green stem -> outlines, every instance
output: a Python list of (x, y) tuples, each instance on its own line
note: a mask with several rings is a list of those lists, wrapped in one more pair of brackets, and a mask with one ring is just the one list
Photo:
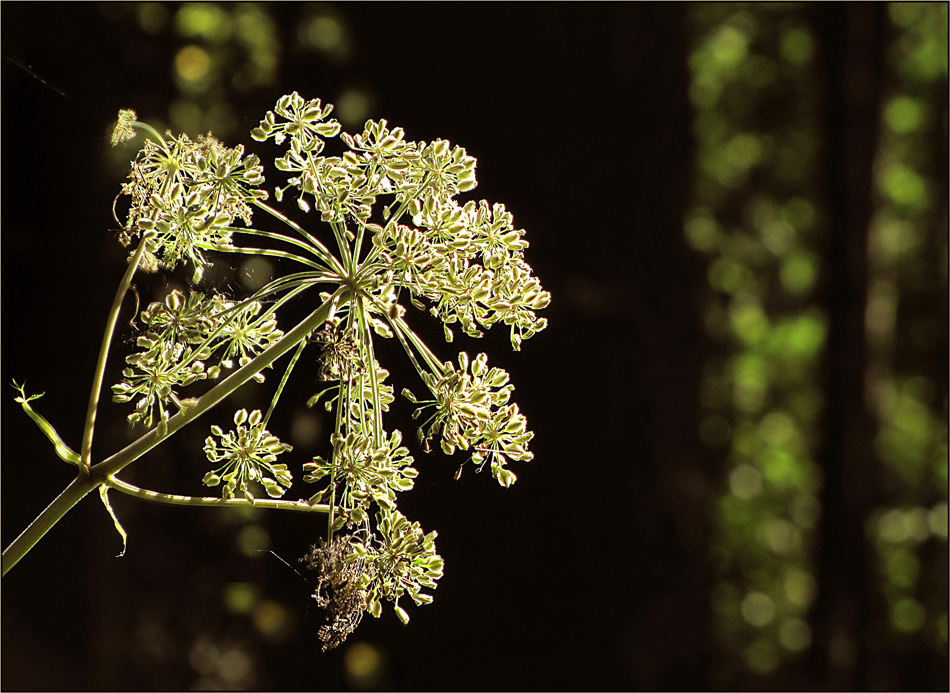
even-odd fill
[(161, 493), (140, 488), (122, 481), (113, 476), (103, 483), (111, 488), (124, 494), (144, 500), (167, 505), (198, 507), (247, 507), (305, 512), (316, 512), (326, 514), (330, 512), (330, 506), (325, 504), (310, 505), (304, 500), (295, 501), (272, 499), (256, 499), (252, 502), (244, 498), (195, 497)]
[(130, 125), (135, 128), (142, 130), (156, 139), (163, 147), (168, 146), (161, 134), (151, 126), (146, 123), (139, 121), (133, 121)]
[(84, 470), (21, 534), (2, 554), (2, 575), (6, 575), (58, 521), (88, 493), (98, 485)]
[(108, 317), (90, 393), (81, 450), (81, 464), (88, 470), (91, 464), (91, 451), (96, 415), (107, 360), (116, 323), (121, 306), (146, 247), (147, 240), (144, 236), (140, 242), (117, 289), (115, 297)]
[(286, 369), (282, 379), (276, 391), (269, 408), (262, 422), (262, 426), (266, 428), (270, 418), (273, 413), (279, 398), (283, 390), (296, 363), (309, 340), (305, 339), (299, 343), (298, 347)]
[(201, 249), (238, 254), (245, 254), (276, 257), (283, 259), (288, 259), (318, 270), (325, 271), (326, 267), (319, 263), (309, 260), (288, 252), (274, 249), (248, 247), (240, 246), (219, 246), (213, 243), (202, 242), (195, 245)]
[(224, 230), (234, 233), (259, 236), (294, 245), (307, 251), (313, 254), (313, 247), (305, 242), (284, 234), (266, 231), (254, 228), (236, 227), (224, 227)]
[(122, 450), (87, 470), (83, 467), (80, 474), (47, 509), (43, 511), (2, 554), (2, 570), (4, 575), (74, 506), (88, 493), (109, 480), (112, 476), (189, 423), (208, 411), (293, 347), (326, 321), (331, 309), (347, 290), (342, 286), (316, 310), (287, 334), (244, 366), (160, 426), (153, 429)]
[(380, 401), (378, 382), (372, 332), (370, 323), (371, 319), (364, 300), (360, 300), (359, 307), (360, 324), (364, 335), (364, 342), (367, 348), (370, 374), (370, 381), (373, 399), (373, 444), (379, 447), (382, 443), (382, 408)]
[(20, 391), (21, 395), (14, 400), (20, 404), (24, 411), (37, 425), (52, 443), (57, 456), (65, 461), (78, 467), (81, 467), (81, 457), (66, 444), (55, 429), (44, 417), (33, 410), (29, 402), (40, 397), (42, 395), (26, 396), (24, 387), (13, 381), (12, 386)]
[(444, 375), (445, 370), (443, 365), (431, 351), (425, 343), (421, 340), (401, 317), (391, 318), (386, 315), (387, 319), (399, 338), (405, 350), (421, 375), (423, 372), (419, 367), (413, 354), (405, 340), (405, 337), (409, 339), (425, 360), (432, 373), (440, 375)]
[(333, 271), (338, 273), (341, 277), (346, 276), (347, 272), (334, 255), (327, 249), (325, 245), (318, 240), (298, 224), (283, 214), (264, 203), (259, 201), (253, 201), (253, 205), (278, 219), (298, 233), (310, 243), (313, 247), (308, 250), (314, 254)]
[[(341, 379), (337, 403), (337, 407), (335, 417), (334, 434), (331, 439), (333, 443), (330, 477), (332, 485), (330, 503), (331, 510), (328, 525), (328, 544), (333, 541), (333, 525), (335, 521), (336, 496), (337, 490), (336, 469), (344, 437), (341, 432), (343, 427), (343, 416), (348, 422), (350, 417), (349, 410), (352, 392), (351, 387), (352, 380), (347, 378), (345, 396), (343, 389), (343, 383)], [(352, 310), (349, 310), (347, 330), (352, 319)], [(345, 495), (343, 500), (345, 504)]]
[(340, 251), (341, 261), (348, 271), (348, 276), (352, 276), (354, 272), (354, 264), (351, 252), (348, 243), (347, 235), (349, 234), (344, 222), (338, 220), (329, 222)]

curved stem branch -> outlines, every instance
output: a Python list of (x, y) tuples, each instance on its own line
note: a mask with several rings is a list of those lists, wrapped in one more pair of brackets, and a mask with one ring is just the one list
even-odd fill
[(142, 238), (118, 287), (107, 321), (90, 392), (81, 451), (81, 463), (85, 469), (89, 470), (91, 463), (91, 450), (97, 409), (107, 360), (112, 338), (120, 309), (126, 293), (131, 283), (132, 278), (140, 262), (146, 246), (146, 239)]
[(296, 363), (307, 344), (308, 340), (304, 339), (299, 344), (297, 349), (288, 365), (275, 393), (270, 406), (262, 422), (262, 426), (266, 428), (270, 418), (274, 411), (277, 403)]
[(283, 259), (288, 259), (307, 266), (317, 270), (326, 270), (325, 266), (321, 264), (288, 252), (274, 249), (237, 246), (219, 246), (212, 243), (207, 243), (203, 242), (195, 244), (199, 247), (203, 249), (236, 254), (244, 254), (275, 257)]
[(330, 513), (330, 506), (325, 504), (318, 504), (310, 505), (304, 500), (293, 501), (274, 499), (256, 499), (252, 502), (244, 498), (196, 497), (161, 493), (141, 488), (122, 481), (113, 476), (104, 482), (110, 488), (130, 496), (149, 501), (167, 505), (198, 507), (247, 507), (305, 512)]
[(419, 366), (412, 351), (406, 341), (406, 337), (409, 339), (422, 356), (431, 370), (435, 374), (444, 375), (444, 366), (420, 338), (415, 333), (401, 317), (391, 318), (385, 314), (387, 320), (393, 329), (411, 360), (416, 367), (420, 375), (424, 372)]
[(253, 201), (254, 206), (277, 218), (298, 233), (309, 242), (313, 247), (309, 249), (333, 271), (338, 273), (341, 276), (346, 276), (347, 272), (333, 254), (327, 249), (325, 245), (318, 240), (298, 224), (270, 206), (260, 201)]

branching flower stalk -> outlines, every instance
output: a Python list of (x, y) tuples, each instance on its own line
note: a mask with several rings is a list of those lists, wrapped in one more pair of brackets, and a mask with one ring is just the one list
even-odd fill
[[(3, 553), (4, 575), (85, 494), (97, 488), (125, 543), (125, 533), (108, 500), (109, 489), (157, 503), (198, 507), (252, 506), (327, 515), (326, 533), (301, 560), (317, 576), (313, 598), (326, 610), (327, 624), (319, 633), (326, 649), (338, 646), (357, 625), (366, 610), (378, 618), (386, 601), (404, 623), (410, 618), (400, 599), (429, 604), (444, 564), (435, 549), (436, 531), (426, 533), (398, 510), (398, 494), (412, 489), (418, 472), (400, 431), (387, 429), (384, 416), (395, 399), (388, 372), (378, 361), (375, 340), (396, 338), (428, 394), (418, 397), (407, 388), (402, 396), (416, 405), (417, 438), (427, 453), (436, 440), (444, 454), (463, 453), (456, 479), (469, 461), (479, 470), (486, 466), (505, 488), (517, 480), (508, 463), (531, 460), (529, 432), (505, 370), (489, 366), (485, 353), (444, 362), (409, 326), (407, 305), (441, 319), (447, 343), (456, 328), (476, 339), (498, 322), (508, 326), (513, 349), (547, 325), (536, 313), (551, 301), (523, 257), (527, 242), (503, 205), (454, 199), (475, 188), (475, 159), (446, 141), (414, 142), (384, 120), (367, 122), (361, 134), (346, 134), (330, 115), (333, 106), (292, 94), (283, 97), (250, 134), (254, 140), (286, 147), (273, 165), (288, 177), (274, 192), (277, 202), (294, 197), (302, 222), (269, 205), (260, 158), (240, 146), (228, 148), (211, 136), (162, 135), (127, 111), (120, 112), (112, 144), (124, 143), (142, 129), (148, 136), (120, 193), (129, 203), (120, 240), (127, 247), (138, 240), (110, 313), (91, 392), (80, 454), (72, 451), (44, 418), (33, 410), (23, 386), (17, 400), (52, 442), (59, 457), (78, 468), (78, 478)], [(119, 310), (135, 272), (189, 265), (197, 285), (213, 252), (277, 257), (297, 267), (241, 300), (212, 289), (174, 291), (140, 312), (143, 329), (112, 392), (114, 402), (130, 404), (129, 423), (148, 431), (123, 450), (93, 464), (92, 441), (103, 375)], [(139, 488), (117, 478), (117, 473), (252, 380), (260, 383), (279, 358), (293, 351), (265, 412), (237, 410), (232, 430), (212, 425), (203, 450), (212, 466), (200, 471), (204, 485), (221, 491), (221, 497), (190, 497)], [(295, 462), (292, 448), (269, 429), (279, 419), (281, 398), (290, 377), (316, 378), (322, 385), (307, 404), (333, 411), (332, 454)], [(282, 309), (290, 303), (314, 305), (309, 316), (285, 332), (278, 326)], [(284, 500), (297, 475), (317, 488), (301, 500)], [(251, 226), (257, 212), (281, 230)], [(341, 154), (326, 155), (327, 143), (340, 143)]]

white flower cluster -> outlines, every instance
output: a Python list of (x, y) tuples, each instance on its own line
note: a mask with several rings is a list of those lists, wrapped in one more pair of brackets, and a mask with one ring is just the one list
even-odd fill
[[(473, 338), (499, 323), (508, 326), (513, 349), (547, 326), (536, 313), (551, 302), (523, 255), (529, 244), (504, 204), (455, 198), (476, 188), (476, 161), (465, 149), (441, 139), (415, 142), (384, 120), (368, 120), (360, 134), (343, 134), (330, 105), (293, 93), (282, 97), (250, 136), (287, 147), (273, 162), (288, 178), (274, 193), (278, 203), (291, 190), (301, 211), (317, 213), (330, 232), (323, 237), (264, 202), (262, 169), (256, 156), (245, 156), (242, 147), (228, 149), (209, 136), (194, 142), (183, 136), (167, 140), (155, 132), (136, 158), (124, 192), (132, 197), (125, 240), (141, 232), (155, 263), (170, 268), (182, 259), (192, 262), (199, 275), (208, 250), (276, 257), (299, 268), (270, 282), (241, 304), (216, 296), (174, 294), (145, 310), (141, 318), (147, 330), (114, 392), (118, 401), (139, 397), (133, 417), (151, 425), (156, 409), (161, 423), (167, 420), (166, 401), (178, 403), (177, 390), (193, 382), (218, 375), (235, 361), (243, 365), (280, 339), (293, 335), (297, 346), (266, 415), (238, 411), (233, 432), (213, 427), (204, 451), (215, 468), (204, 476), (205, 485), (222, 486), (224, 497), (253, 499), (257, 484), (277, 499), (292, 485), (291, 471), (275, 459), (291, 449), (266, 429), (298, 359), (310, 344), (318, 347), (316, 378), (326, 385), (307, 405), (321, 401), (334, 416), (330, 438), (332, 454), (314, 456), (303, 465), (303, 481), (322, 485), (303, 507), (330, 512), (329, 537), (303, 559), (319, 575), (314, 597), (327, 612), (328, 623), (320, 632), (325, 648), (335, 647), (356, 627), (364, 610), (379, 616), (382, 601), (391, 601), (400, 620), (410, 618), (398, 601), (406, 594), (417, 604), (428, 603), (444, 566), (435, 549), (435, 532), (426, 533), (398, 511), (396, 494), (412, 489), (418, 472), (398, 430), (387, 431), (383, 418), (394, 398), (388, 375), (377, 359), (376, 338), (396, 338), (429, 392), (424, 400), (403, 392), (417, 407), (413, 418), (426, 417), (417, 434), (427, 452), (436, 437), (446, 455), (461, 450), (479, 471), (487, 465), (504, 488), (517, 480), (508, 463), (533, 459), (528, 447), (533, 435), (516, 403), (506, 370), (488, 366), (486, 354), (459, 353), (457, 364), (439, 359), (408, 324), (405, 301), (440, 318), (448, 342), (454, 325)], [(306, 324), (284, 333), (277, 329), (276, 314), (287, 302), (315, 288), (322, 302)], [(285, 225), (284, 233), (250, 227), (252, 208)], [(114, 140), (124, 141), (139, 124), (131, 112), (121, 112)], [(235, 240), (251, 236), (269, 247), (246, 247)], [(328, 141), (339, 136), (340, 154), (327, 154)], [(231, 226), (238, 217), (248, 228)]]

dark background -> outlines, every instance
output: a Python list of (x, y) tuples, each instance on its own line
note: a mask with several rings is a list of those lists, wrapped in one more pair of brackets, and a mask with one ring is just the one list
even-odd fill
[[(227, 143), (266, 153), (245, 135), (282, 94), (292, 91), (330, 101), (355, 83), (372, 96), (369, 117), (386, 118), (415, 140), (448, 139), (479, 159), (476, 198), (504, 202), (531, 243), (526, 257), (552, 296), (548, 329), (511, 354), (504, 329), (480, 342), (456, 340), (472, 354), (482, 349), (512, 373), (516, 398), (535, 433), (533, 463), (514, 465), (520, 481), (506, 492), (484, 475), (453, 481), (454, 461), (418, 453), (419, 483), (399, 506), (427, 530), (437, 529), (446, 569), (432, 605), (416, 610), (405, 628), (387, 610), (379, 621), (368, 616), (350, 641), (367, 643), (384, 659), (377, 687), (434, 690), (535, 690), (882, 687), (946, 689), (947, 648), (910, 647), (890, 658), (889, 675), (875, 680), (867, 658), (876, 645), (867, 625), (877, 602), (859, 599), (852, 633), (862, 655), (840, 666), (822, 627), (852, 583), (879, 590), (868, 566), (833, 546), (864, 546), (862, 518), (835, 480), (862, 472), (840, 462), (853, 454), (849, 414), (862, 398), (862, 371), (826, 367), (822, 390), (831, 403), (816, 437), (816, 459), (826, 468), (825, 519), (812, 558), (820, 592), (812, 618), (813, 647), (768, 674), (750, 673), (716, 628), (710, 596), (718, 578), (712, 558), (717, 498), (728, 490), (727, 452), (700, 439), (703, 370), (718, 349), (703, 324), (709, 259), (688, 246), (682, 223), (697, 181), (688, 63), (694, 6), (674, 4), (357, 4), (318, 8), (342, 26), (349, 50), (304, 51), (296, 37), (312, 6), (265, 4), (281, 49), (268, 83), (237, 88), (224, 81), (212, 97), (230, 105), (230, 132), (213, 129)], [(152, 506), (121, 497), (112, 500), (131, 537), (125, 558), (108, 515), (92, 495), (81, 502), (2, 582), (4, 689), (183, 689), (204, 687), (321, 690), (360, 686), (346, 670), (346, 648), (321, 655), (315, 635), (320, 616), (307, 605), (308, 585), (269, 554), (248, 555), (237, 548), (248, 527), (291, 564), (323, 533), (320, 520)], [(173, 58), (191, 39), (174, 29), (178, 4), (162, 5), (147, 20), (136, 6), (44, 3), (3, 4), (3, 382), (26, 380), (28, 391), (47, 393), (34, 405), (73, 447), (79, 446), (87, 394), (104, 320), (125, 263), (110, 210), (133, 149), (117, 153), (107, 143), (117, 109), (135, 107), (141, 119), (169, 126), (170, 102), (185, 98), (207, 109), (209, 95), (183, 89), (174, 76)], [(827, 149), (821, 302), (830, 317), (826, 359), (850, 358), (847, 322), (862, 312), (866, 297), (834, 284), (850, 261), (846, 246), (868, 223), (877, 102), (872, 91), (868, 133), (856, 133), (846, 97), (849, 35), (870, 39), (872, 85), (883, 83), (884, 10), (842, 9), (801, 14), (815, 31), (822, 70), (813, 85), (816, 101), (833, 104), (819, 134)], [(72, 478), (7, 392), (3, 398), (3, 546), (7, 546)], [(200, 431), (142, 458), (130, 480), (166, 492), (200, 493)], [(931, 374), (939, 386), (935, 407), (946, 411), (946, 269), (931, 280), (942, 302), (924, 308), (939, 333)], [(284, 626), (265, 638), (253, 612), (229, 606), (223, 595), (236, 583), (281, 617)], [(105, 401), (94, 454), (103, 458), (125, 443), (124, 409)], [(143, 302), (186, 277), (142, 279)], [(435, 331), (430, 343), (444, 359), (452, 356)], [(121, 320), (111, 374), (124, 347)]]

